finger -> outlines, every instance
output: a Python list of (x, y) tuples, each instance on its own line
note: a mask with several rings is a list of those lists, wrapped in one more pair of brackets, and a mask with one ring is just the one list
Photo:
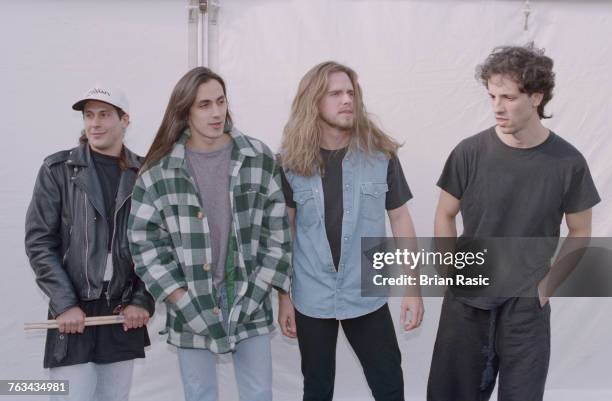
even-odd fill
[(84, 319), (80, 319), (78, 322), (78, 331), (79, 333), (83, 333), (85, 329), (85, 323)]
[(418, 313), (418, 320), (420, 324), (423, 321), (424, 317), (424, 308), (422, 307), (420, 307)]
[(401, 305), (400, 310), (400, 322), (403, 326), (404, 325), (406, 321), (407, 307), (406, 307), (403, 305)]
[(408, 331), (409, 331), (417, 327), (419, 322), (418, 322), (417, 318), (416, 313), (411, 313), (411, 318), (404, 326), (405, 330)]
[(283, 335), (288, 336), (290, 335), (288, 328), (287, 320), (285, 317), (280, 323), (281, 330), (283, 334)]
[(287, 321), (287, 328), (288, 336), (292, 338), (295, 338), (296, 336), (296, 328), (295, 323), (292, 318), (288, 318)]

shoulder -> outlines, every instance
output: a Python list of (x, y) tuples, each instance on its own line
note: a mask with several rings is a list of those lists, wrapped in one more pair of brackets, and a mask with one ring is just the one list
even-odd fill
[(62, 150), (45, 157), (44, 162), (43, 160), (44, 165), (50, 168), (61, 163), (63, 163), (69, 160), (71, 155), (76, 148), (66, 150)]
[(560, 136), (551, 131), (550, 135), (551, 135), (549, 147), (556, 156), (561, 158), (579, 162), (585, 160), (582, 154), (576, 147), (566, 140)]
[(495, 135), (494, 131), (494, 127), (492, 127), (475, 134), (467, 137), (460, 141), (456, 148), (466, 152), (474, 151), (485, 146), (487, 142), (491, 140), (493, 134)]
[(256, 138), (250, 136), (244, 135), (244, 137), (249, 144), (250, 144), (257, 156), (260, 156), (276, 160), (276, 157), (268, 145), (267, 145), (262, 141)]

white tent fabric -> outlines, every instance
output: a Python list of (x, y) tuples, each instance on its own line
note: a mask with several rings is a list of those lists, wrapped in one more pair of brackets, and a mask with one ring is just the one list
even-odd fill
[[(313, 65), (329, 58), (348, 64), (359, 72), (367, 106), (388, 132), (405, 144), (399, 155), (415, 198), (409, 203), (419, 236), (432, 236), (432, 220), (438, 192), (435, 183), (448, 153), (461, 139), (494, 124), (485, 90), (474, 78), (474, 68), (496, 45), (521, 44), (533, 40), (554, 59), (558, 85), (548, 110), (555, 116), (545, 124), (580, 149), (588, 161), (603, 202), (594, 209), (593, 235), (612, 236), (612, 147), (607, 120), (612, 114), (611, 37), (612, 4), (602, 1), (532, 1), (528, 32), (524, 30), (523, 1), (454, 1), (344, 0), (328, 1), (220, 0), (218, 72), (227, 79), (230, 105), (238, 127), (276, 149), (299, 79)], [(80, 116), (69, 107), (93, 82), (104, 81), (124, 87), (129, 96), (132, 112), (127, 144), (140, 154), (146, 152), (161, 119), (171, 89), (187, 67), (186, 1), (169, 0), (139, 1), (2, 0), (0, 18), (0, 72), (3, 154), (0, 158), (1, 195), (0, 214), (0, 243), (5, 273), (0, 283), (0, 333), (0, 379), (43, 379), (48, 374), (42, 369), (43, 333), (23, 334), (22, 323), (46, 317), (46, 299), (36, 286), (23, 249), (24, 217), (38, 167), (45, 155), (74, 146), (81, 128)], [(612, 350), (611, 299), (553, 299), (552, 304), (552, 356), (545, 400), (612, 400), (612, 386), (609, 377)], [(162, 306), (149, 326), (153, 344), (135, 370), (131, 400), (183, 400), (175, 351), (157, 333), (165, 321)], [(402, 352), (407, 400), (423, 400), (439, 315), (440, 299), (426, 299), (426, 321), (415, 333), (397, 333)], [(277, 334), (273, 336), (274, 399), (290, 401), (302, 399), (298, 344)], [(339, 339), (335, 400), (372, 400), (356, 358), (343, 338)], [(222, 357), (218, 376), (222, 400), (238, 400), (230, 359)], [(397, 301), (390, 302), (395, 319), (398, 315)]]

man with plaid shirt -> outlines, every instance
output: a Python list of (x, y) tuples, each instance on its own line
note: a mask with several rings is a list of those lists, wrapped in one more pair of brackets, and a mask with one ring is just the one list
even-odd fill
[(205, 67), (198, 67), (187, 73), (174, 88), (163, 121), (145, 160), (143, 169), (134, 189), (129, 227), (130, 247), (134, 258), (136, 271), (155, 299), (166, 303), (168, 342), (177, 347), (186, 400), (217, 400), (216, 354), (232, 352), (241, 401), (272, 400), (271, 358), (269, 334), (274, 328), (270, 294), (272, 286), (283, 292), (289, 291), (290, 240), (278, 166), (271, 151), (261, 142), (244, 135), (234, 128), (228, 111), (225, 86), (222, 78)]

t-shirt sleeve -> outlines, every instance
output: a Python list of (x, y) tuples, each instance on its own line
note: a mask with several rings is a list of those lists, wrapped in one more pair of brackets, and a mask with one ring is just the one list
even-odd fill
[(389, 189), (386, 195), (385, 206), (387, 211), (388, 210), (396, 209), (404, 204), (413, 197), (404, 175), (400, 162), (396, 155), (395, 155), (389, 160), (387, 174), (387, 184)]
[(572, 170), (568, 188), (565, 192), (563, 202), (563, 209), (564, 213), (575, 213), (586, 210), (599, 203), (601, 199), (596, 188), (586, 161), (581, 155), (579, 162)]
[(287, 207), (294, 208), (296, 208), (296, 204), (294, 200), (293, 199), (293, 191), (286, 177), (283, 169), (282, 168), (280, 169), (281, 175), (282, 189)]
[(467, 186), (467, 182), (468, 172), (466, 155), (463, 142), (462, 142), (453, 149), (446, 162), (440, 177), (437, 183), (438, 187), (447, 192), (456, 198), (461, 199)]

